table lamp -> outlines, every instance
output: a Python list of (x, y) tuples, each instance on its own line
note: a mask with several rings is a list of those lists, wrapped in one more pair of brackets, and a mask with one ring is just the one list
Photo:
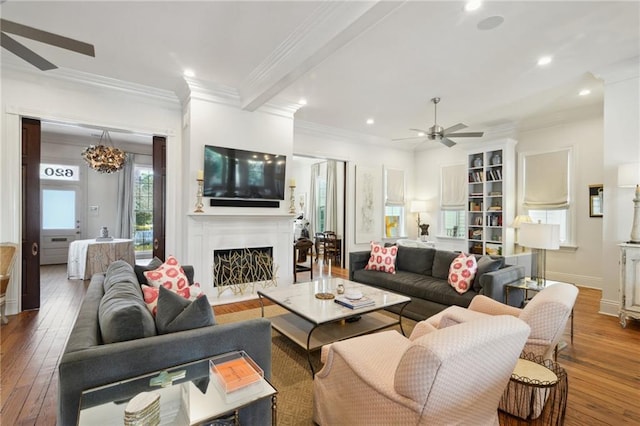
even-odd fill
[(524, 251), (524, 247), (520, 244), (518, 236), (518, 233), (520, 228), (523, 223), (532, 223), (533, 221), (531, 217), (527, 215), (520, 215), (516, 216), (513, 222), (510, 226), (510, 227), (515, 229), (515, 239), (516, 244), (521, 245), (522, 249), (523, 253)]
[(428, 231), (429, 225), (427, 224), (421, 224), (420, 213), (426, 214), (427, 210), (427, 202), (422, 200), (412, 200), (410, 206), (410, 213), (417, 213), (417, 223), (420, 230), (420, 237), (429, 235)]
[(560, 246), (559, 229), (559, 225), (555, 224), (527, 223), (521, 223), (519, 230), (519, 244), (525, 247), (528, 247), (537, 252), (536, 277), (533, 277), (533, 268), (532, 269), (532, 277), (536, 280), (540, 286), (544, 286), (546, 281), (546, 250), (558, 250)]
[(621, 188), (635, 188), (635, 196), (633, 200), (634, 206), (634, 212), (632, 226), (629, 243), (636, 244), (640, 244), (640, 163), (630, 163), (628, 164), (621, 164), (618, 168), (618, 186)]

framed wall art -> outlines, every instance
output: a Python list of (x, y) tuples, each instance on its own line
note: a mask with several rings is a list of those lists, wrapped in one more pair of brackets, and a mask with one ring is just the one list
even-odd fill
[(603, 217), (603, 184), (595, 184), (593, 185), (589, 185), (589, 217)]

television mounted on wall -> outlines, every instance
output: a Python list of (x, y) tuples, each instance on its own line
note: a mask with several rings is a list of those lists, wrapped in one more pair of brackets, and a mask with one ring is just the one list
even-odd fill
[(205, 145), (204, 150), (204, 169), (203, 196), (221, 199), (240, 199), (253, 200), (257, 199), (270, 200), (284, 200), (285, 188), (286, 156), (224, 147)]

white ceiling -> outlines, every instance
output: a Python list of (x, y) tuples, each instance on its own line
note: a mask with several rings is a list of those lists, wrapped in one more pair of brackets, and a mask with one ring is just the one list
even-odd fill
[[(2, 18), (94, 44), (97, 53), (95, 59), (15, 36), (20, 42), (60, 67), (181, 93), (185, 86), (182, 72), (186, 67), (194, 70), (198, 79), (238, 89), (243, 107), (251, 111), (271, 99), (294, 103), (304, 96), (309, 102), (296, 113), (296, 119), (390, 139), (414, 136), (408, 129), (433, 125), (433, 108), (428, 99), (437, 96), (443, 98), (438, 108), (438, 123), (446, 127), (462, 121), (473, 130), (489, 130), (501, 125), (515, 126), (540, 116), (602, 104), (602, 83), (594, 75), (619, 62), (640, 57), (640, 1), (490, 1), (473, 13), (464, 12), (464, 1), (352, 2), (317, 2), (313, 1), (261, 2), (179, 1), (146, 2), (6, 1), (0, 7)], [(504, 18), (502, 25), (490, 30), (478, 30), (478, 23), (494, 15)], [(19, 64), (23, 61), (3, 49), (1, 56), (3, 64)], [(542, 68), (535, 64), (540, 55), (553, 55), (553, 63)], [(584, 87), (593, 90), (591, 96), (581, 97), (576, 93)], [(364, 124), (370, 116), (376, 120), (374, 125)]]

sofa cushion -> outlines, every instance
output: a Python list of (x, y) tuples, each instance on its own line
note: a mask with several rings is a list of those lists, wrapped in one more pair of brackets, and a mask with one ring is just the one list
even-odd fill
[(158, 287), (162, 286), (168, 289), (175, 291), (188, 287), (189, 282), (180, 264), (174, 256), (169, 256), (165, 262), (161, 266), (154, 270), (144, 272), (143, 274), (147, 280), (148, 284), (154, 287)]
[[(133, 268), (125, 262), (118, 261), (112, 263), (107, 271), (104, 283), (105, 293), (100, 302), (98, 310), (99, 325), (103, 343), (111, 343), (132, 340), (156, 335), (156, 329), (153, 317), (145, 305)], [(126, 265), (118, 264), (120, 262)]]
[(396, 269), (424, 275), (432, 275), (433, 262), (436, 250), (431, 248), (406, 247), (401, 245), (398, 248), (398, 252), (396, 260)]
[(482, 287), (480, 281), (483, 274), (496, 271), (504, 266), (505, 262), (504, 257), (493, 257), (486, 255), (479, 257), (477, 264), (477, 271), (473, 281), (473, 290), (479, 293)]
[(444, 280), (448, 280), (449, 270), (450, 266), (454, 259), (458, 256), (459, 252), (454, 252), (442, 250), (436, 250), (433, 263), (432, 275), (434, 278), (438, 278)]
[[(146, 285), (141, 285), (141, 286), (145, 303), (154, 317), (157, 313), (157, 306), (159, 294), (159, 288)], [(198, 282), (195, 284), (176, 291), (180, 295), (186, 299), (193, 301), (203, 293)]]
[(148, 285), (148, 282), (143, 272), (152, 271), (160, 267), (164, 263), (158, 257), (154, 257), (147, 265), (141, 265), (135, 264), (134, 268), (139, 284), (143, 284)]
[(205, 294), (193, 301), (186, 299), (178, 294), (160, 286), (158, 299), (156, 319), (156, 326), (159, 334), (164, 334), (214, 325), (215, 321), (213, 311)]
[(380, 243), (371, 242), (371, 254), (368, 263), (365, 267), (366, 270), (385, 272), (392, 274), (396, 274), (396, 266), (395, 264), (398, 246), (384, 247)]
[(458, 293), (463, 294), (472, 288), (472, 282), (476, 274), (477, 268), (476, 258), (472, 255), (465, 255), (464, 253), (460, 253), (453, 261), (450, 266), (448, 281), (449, 283)]

